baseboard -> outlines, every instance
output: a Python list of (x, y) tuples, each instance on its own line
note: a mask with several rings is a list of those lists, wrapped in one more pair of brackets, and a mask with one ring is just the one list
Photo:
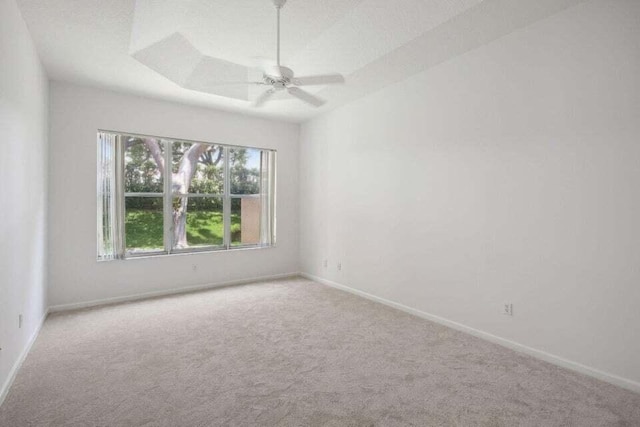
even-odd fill
[(306, 273), (300, 273), (300, 276), (334, 288), (339, 289), (400, 310), (408, 313), (475, 336), (511, 349), (534, 357), (561, 367), (575, 371), (638, 393), (640, 393), (640, 383), (629, 379), (595, 369), (567, 359), (488, 333), (445, 318), (428, 313), (360, 290)]
[(134, 301), (157, 297), (173, 295), (223, 287), (239, 285), (270, 280), (284, 279), (285, 278), (300, 277), (298, 272), (256, 277), (231, 281), (211, 283), (187, 287), (175, 288), (167, 290), (155, 291), (118, 297), (114, 297), (75, 303), (55, 305), (49, 307), (49, 312), (59, 312), (99, 306), (117, 303)]
[(0, 389), (0, 406), (2, 405), (5, 399), (8, 394), (10, 388), (13, 383), (18, 372), (30, 350), (36, 340), (45, 321), (49, 313), (48, 308), (44, 313), (38, 325), (24, 348), (10, 371), (7, 379)]

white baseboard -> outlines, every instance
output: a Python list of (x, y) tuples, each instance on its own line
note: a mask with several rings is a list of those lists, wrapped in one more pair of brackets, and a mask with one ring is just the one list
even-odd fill
[(0, 389), (0, 406), (2, 405), (17, 374), (25, 359), (39, 334), (42, 327), (49, 313), (48, 308), (44, 313), (38, 325), (10, 371), (8, 377)]
[(298, 272), (256, 277), (231, 281), (211, 283), (187, 287), (175, 288), (167, 290), (155, 291), (118, 297), (114, 297), (74, 303), (55, 305), (49, 307), (49, 312), (59, 312), (124, 302), (127, 302), (151, 298), (192, 292), (222, 287), (232, 286), (264, 281), (282, 279), (296, 277), (300, 276)]
[(306, 273), (299, 273), (303, 277), (334, 288), (339, 289), (400, 310), (408, 313), (452, 328), (472, 335), (553, 364), (568, 369), (584, 374), (635, 392), (640, 393), (640, 383), (635, 381), (589, 367), (578, 363), (498, 336), (422, 311), (360, 290)]

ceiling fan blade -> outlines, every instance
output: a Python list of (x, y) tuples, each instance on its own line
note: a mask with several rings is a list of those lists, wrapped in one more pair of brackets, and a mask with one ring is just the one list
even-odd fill
[(261, 106), (275, 93), (275, 89), (271, 88), (264, 92), (259, 96), (255, 100), (253, 104), (254, 107), (259, 107)]
[(292, 83), (298, 86), (327, 85), (325, 84), (341, 84), (345, 83), (345, 79), (343, 75), (339, 74), (328, 74), (324, 75), (315, 75), (309, 76), (297, 77), (293, 79)]
[(319, 107), (325, 103), (326, 101), (317, 97), (314, 95), (302, 89), (295, 87), (288, 87), (287, 89), (288, 93), (297, 98), (303, 101), (316, 107)]

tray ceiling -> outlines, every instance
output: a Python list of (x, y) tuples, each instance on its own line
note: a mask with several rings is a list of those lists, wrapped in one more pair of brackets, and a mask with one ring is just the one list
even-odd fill
[(328, 101), (321, 109), (314, 109), (282, 95), (277, 101), (255, 110), (248, 102), (260, 93), (260, 88), (233, 86), (203, 92), (210, 81), (259, 79), (261, 73), (255, 66), (275, 60), (275, 10), (270, 0), (111, 0), (107, 2), (94, 0), (17, 0), (50, 78), (103, 87), (124, 92), (292, 121), (302, 121), (431, 67), (585, 0), (289, 0), (282, 11), (282, 63), (301, 75), (337, 72), (346, 75), (347, 84), (335, 87), (316, 87), (315, 92)]

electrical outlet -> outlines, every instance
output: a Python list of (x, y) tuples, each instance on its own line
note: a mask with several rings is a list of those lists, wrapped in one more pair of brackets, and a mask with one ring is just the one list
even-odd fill
[(192, 267), (192, 271), (195, 272), (197, 271), (197, 264), (193, 264)]
[(323, 267), (326, 268), (328, 267), (328, 261), (326, 258), (323, 262)]
[(18, 319), (18, 327), (21, 328), (22, 328), (23, 320), (23, 315), (21, 314), (19, 314)]
[(503, 306), (503, 314), (511, 316), (513, 316), (513, 304), (511, 303), (505, 303)]
[(342, 266), (341, 263), (338, 263), (337, 266), (337, 270), (340, 271), (341, 271)]

